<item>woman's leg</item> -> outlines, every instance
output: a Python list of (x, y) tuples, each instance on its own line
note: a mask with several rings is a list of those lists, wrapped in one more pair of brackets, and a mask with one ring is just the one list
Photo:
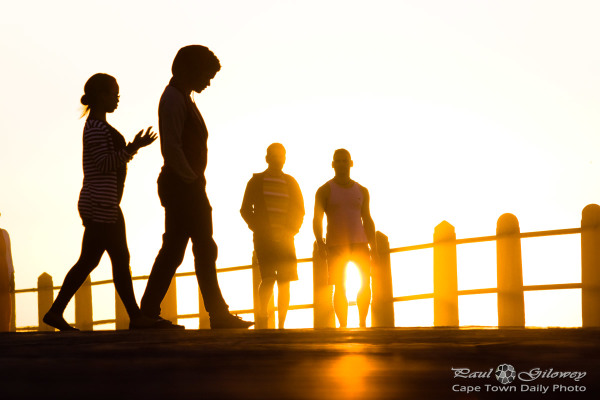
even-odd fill
[(80, 258), (67, 274), (58, 295), (50, 309), (43, 318), (44, 323), (62, 331), (70, 331), (78, 329), (72, 327), (64, 320), (63, 315), (65, 309), (67, 305), (95, 267), (98, 265), (104, 251), (102, 230), (97, 224), (91, 223), (86, 226), (83, 237)]
[(92, 223), (86, 226), (83, 237), (81, 253), (79, 259), (67, 274), (58, 295), (50, 309), (54, 314), (62, 315), (67, 305), (89, 275), (97, 266), (105, 250), (102, 238), (102, 229), (98, 227), (98, 224)]
[(139, 317), (141, 313), (135, 298), (134, 294), (130, 269), (130, 256), (127, 245), (125, 224), (122, 214), (121, 214), (117, 223), (113, 224), (107, 229), (106, 242), (106, 249), (110, 257), (112, 266), (113, 278), (115, 288), (127, 311), (130, 319)]

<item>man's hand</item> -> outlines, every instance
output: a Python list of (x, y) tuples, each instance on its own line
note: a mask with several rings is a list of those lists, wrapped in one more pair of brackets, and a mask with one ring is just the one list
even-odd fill
[(378, 253), (376, 244), (370, 244), (370, 252), (371, 260), (376, 263), (380, 262), (379, 261), (379, 255)]
[(327, 247), (324, 241), (322, 240), (317, 240), (317, 250), (320, 257), (325, 258), (327, 257)]

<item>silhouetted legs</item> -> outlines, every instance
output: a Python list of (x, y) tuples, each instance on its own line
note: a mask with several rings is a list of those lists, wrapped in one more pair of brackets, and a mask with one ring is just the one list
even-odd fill
[[(278, 297), (277, 301), (278, 319), (278, 329), (284, 329), (285, 321), (289, 307), (290, 297), (290, 282), (278, 282)], [(263, 317), (267, 317), (268, 313), (268, 303), (273, 295), (274, 287), (276, 281), (273, 277), (262, 279), (259, 288), (259, 314)]]
[(357, 305), (359, 313), (359, 327), (365, 327), (371, 299), (370, 276), (370, 256), (368, 247), (365, 243), (347, 246), (331, 246), (328, 250), (329, 283), (334, 285), (333, 305), (335, 313), (342, 328), (347, 327), (348, 303), (346, 292), (346, 288), (345, 275), (348, 262), (352, 262), (356, 265), (361, 276), (361, 286), (357, 295)]
[[(273, 294), (275, 282), (277, 282), (278, 288), (278, 297), (277, 301), (278, 317), (278, 328), (283, 330), (289, 306), (290, 298), (290, 281), (298, 280), (297, 269), (297, 262), (294, 241), (294, 237), (286, 235), (277, 235), (272, 233), (269, 235), (254, 235), (254, 246), (260, 270), (261, 278), (261, 283), (259, 287), (259, 315), (261, 318), (261, 324), (265, 326), (257, 326), (257, 328), (266, 328), (266, 322), (268, 317), (268, 304)], [(272, 235), (276, 236), (275, 240)]]
[(366, 327), (366, 321), (368, 313), (371, 300), (370, 273), (365, 273), (365, 270), (370, 270), (370, 267), (363, 267), (365, 268), (358, 267), (361, 274), (361, 286), (358, 292), (357, 297), (357, 304), (359, 315), (359, 327)]
[(341, 328), (346, 328), (347, 326), (348, 303), (347, 299), (346, 294), (345, 282), (340, 282), (335, 284), (334, 291), (334, 301), (333, 299), (334, 310), (339, 322)]
[(206, 235), (204, 231), (192, 236), (192, 251), (194, 255), (194, 262), (195, 272), (204, 301), (205, 308), (208, 313), (212, 315), (222, 313), (228, 313), (228, 307), (222, 295), (217, 277), (216, 266), (216, 262), (218, 254), (218, 249), (216, 244), (212, 238), (212, 220), (211, 223), (211, 235)]
[(262, 278), (261, 282), (259, 286), (259, 297), (258, 314), (261, 322), (256, 328), (266, 328), (266, 326), (259, 326), (259, 325), (266, 324), (266, 320), (268, 317), (268, 305), (273, 293), (275, 282), (276, 282), (275, 277), (270, 277), (266, 278)]
[(285, 321), (289, 307), (290, 299), (290, 282), (279, 282), (278, 285), (278, 299), (277, 303), (278, 311), (278, 329), (284, 329)]
[(124, 220), (121, 213), (117, 222), (112, 224), (92, 222), (87, 222), (83, 237), (80, 258), (67, 274), (57, 297), (50, 309), (51, 317), (62, 316), (67, 305), (92, 271), (97, 267), (104, 252), (108, 252), (111, 262), (115, 288), (121, 299), (131, 319), (139, 317), (141, 314), (135, 299), (129, 265), (130, 256), (127, 245)]
[(160, 313), (160, 305), (167, 291), (175, 273), (183, 260), (188, 241), (192, 239), (195, 270), (199, 286), (204, 302), (205, 309), (211, 316), (228, 313), (228, 307), (224, 300), (218, 283), (216, 270), (217, 246), (212, 237), (212, 211), (203, 187), (183, 184), (172, 178), (165, 178), (162, 174), (159, 178), (159, 195), (162, 204), (165, 209), (165, 232), (163, 236), (163, 244), (155, 260), (141, 304), (142, 312), (151, 317), (158, 317)]
[[(371, 296), (370, 281), (370, 276), (363, 273), (363, 269), (359, 268), (361, 272), (361, 286), (357, 295), (357, 304), (359, 315), (359, 327), (366, 327), (366, 321), (369, 309)], [(347, 325), (348, 303), (346, 293), (345, 282), (342, 282), (335, 285), (334, 294), (334, 310), (335, 312), (341, 327), (346, 327)]]
[(163, 235), (163, 244), (156, 258), (150, 274), (146, 288), (140, 304), (144, 314), (151, 317), (158, 317), (160, 314), (160, 305), (169, 288), (172, 279), (177, 269), (183, 260), (186, 247), (190, 237), (167, 230)]

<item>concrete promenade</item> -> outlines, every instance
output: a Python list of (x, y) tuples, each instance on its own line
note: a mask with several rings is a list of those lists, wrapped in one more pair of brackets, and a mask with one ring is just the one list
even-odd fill
[[(60, 333), (0, 333), (0, 399), (357, 399), (482, 399), (491, 398), (514, 399), (600, 399), (600, 329), (497, 329), (395, 328), (389, 329), (222, 331), (111, 331)], [(501, 364), (513, 365), (518, 375), (514, 382), (505, 385), (499, 382), (491, 371)], [(452, 368), (462, 368), (460, 373), (469, 377), (456, 377)]]

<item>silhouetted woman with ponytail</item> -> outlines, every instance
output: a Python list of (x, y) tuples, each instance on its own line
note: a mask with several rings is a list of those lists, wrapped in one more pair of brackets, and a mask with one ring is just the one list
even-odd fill
[(60, 291), (52, 306), (43, 319), (45, 323), (62, 331), (78, 330), (70, 325), (62, 318), (65, 308), (76, 292), (99, 262), (104, 252), (108, 252), (111, 260), (115, 287), (130, 317), (130, 329), (159, 327), (163, 322), (142, 315), (135, 299), (129, 265), (130, 256), (128, 251), (124, 218), (119, 205), (122, 197), (128, 163), (140, 148), (150, 145), (157, 137), (150, 127), (144, 133), (142, 129), (128, 145), (121, 134), (106, 121), (106, 114), (116, 110), (119, 100), (119, 87), (115, 78), (106, 74), (98, 73), (89, 78), (85, 85), (81, 102), (85, 107), (84, 115), (88, 114), (83, 133), (83, 166), (84, 178), (78, 204), (79, 213), (85, 228), (80, 258), (67, 274)]

